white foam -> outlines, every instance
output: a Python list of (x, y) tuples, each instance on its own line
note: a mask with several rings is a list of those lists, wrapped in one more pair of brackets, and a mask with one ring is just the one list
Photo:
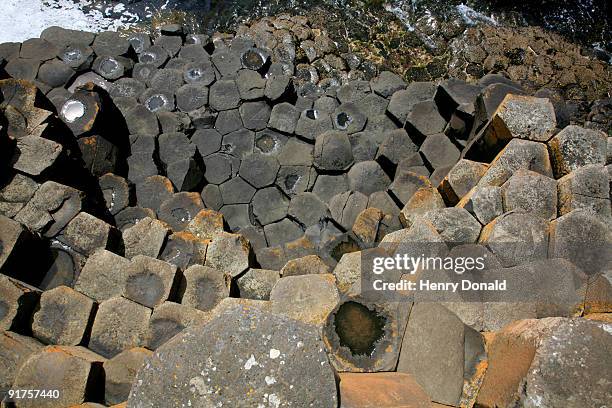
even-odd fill
[[(2, 11), (0, 15), (0, 26), (5, 28), (0, 31), (0, 42), (20, 42), (30, 38), (38, 37), (45, 28), (52, 26), (59, 26), (65, 28), (97, 32), (107, 30), (115, 30), (128, 27), (138, 22), (139, 18), (134, 14), (127, 11), (123, 5), (119, 4), (113, 7), (98, 8), (92, 7), (92, 0), (2, 0)], [(83, 10), (88, 6), (93, 8), (87, 11)]]

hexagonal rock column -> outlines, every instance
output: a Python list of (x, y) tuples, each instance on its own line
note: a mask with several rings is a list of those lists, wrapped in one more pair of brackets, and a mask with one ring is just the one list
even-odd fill
[(328, 131), (318, 136), (315, 143), (314, 158), (314, 164), (319, 170), (334, 171), (343, 171), (352, 165), (354, 161), (351, 144), (346, 133), (338, 131)]
[(270, 295), (270, 300), (272, 303), (272, 311), (277, 313), (284, 314), (292, 318), (309, 324), (322, 325), (326, 320), (328, 315), (336, 306), (340, 299), (338, 291), (336, 287), (335, 278), (333, 274), (316, 274), (312, 275), (290, 276), (279, 279), (274, 286)]
[[(194, 406), (256, 406), (262, 404), (269, 406), (282, 406), (282, 404), (305, 408), (314, 405), (321, 408), (337, 408), (336, 386), (333, 371), (328, 362), (323, 345), (314, 327), (264, 310), (254, 305), (248, 307), (237, 304), (217, 312), (214, 318), (207, 324), (190, 328), (158, 349), (147, 366), (138, 373), (127, 404), (129, 408), (142, 406), (159, 407), (181, 406), (190, 402)], [(238, 336), (234, 335), (243, 327), (249, 327)], [(219, 343), (220, 337), (227, 340)]]
[(211, 267), (199, 265), (193, 265), (184, 271), (180, 289), (179, 290), (182, 304), (199, 310), (206, 311), (212, 310), (222, 299), (229, 297), (231, 280), (231, 275)]
[(177, 268), (169, 263), (150, 257), (139, 255), (134, 257), (124, 269), (125, 277), (125, 284), (123, 292), (123, 296), (128, 299), (132, 300), (150, 308), (157, 306), (170, 298), (175, 287), (175, 281)]
[(214, 236), (211, 244), (209, 245), (206, 260), (206, 265), (228, 273), (233, 277), (238, 276), (248, 268), (251, 256), (251, 248), (249, 242), (242, 236), (238, 234), (221, 233)]
[(559, 215), (563, 215), (575, 209), (585, 209), (594, 213), (605, 217), (611, 215), (610, 196), (610, 186), (608, 170), (603, 165), (585, 165), (564, 176), (558, 181)]
[(410, 374), (388, 372), (390, 373), (339, 373), (340, 383), (340, 396), (342, 403), (342, 408), (362, 408), (366, 407), (387, 408), (405, 407), (418, 408), (428, 408), (432, 406), (430, 398)]
[(0, 330), (24, 331), (26, 335), (29, 330), (29, 321), (32, 313), (36, 306), (41, 293), (38, 289), (19, 281), (4, 275), (0, 274)]
[(598, 131), (584, 128), (574, 125), (569, 125), (548, 142), (551, 158), (556, 176), (559, 178), (583, 166), (590, 164), (606, 164), (607, 139), (605, 133)]
[(410, 302), (388, 302), (372, 303), (358, 296), (345, 298), (328, 316), (323, 328), (323, 338), (330, 356), (331, 363), (338, 372), (366, 372), (389, 371), (394, 370), (397, 364), (402, 340), (412, 305)]
[(151, 315), (151, 309), (130, 300), (120, 297), (115, 297), (102, 302), (99, 306), (94, 323), (92, 328), (91, 337), (88, 347), (92, 350), (108, 358), (110, 358), (125, 350), (139, 346), (144, 346), (148, 327), (149, 320)]
[(39, 310), (33, 315), (32, 330), (34, 336), (47, 344), (70, 345), (80, 345), (87, 334), (88, 327), (94, 310), (94, 301), (86, 296), (66, 286), (61, 286), (51, 290), (43, 292), (41, 296)]
[(152, 350), (154, 350), (165, 343), (185, 328), (196, 324), (200, 324), (211, 319), (206, 313), (191, 307), (172, 302), (165, 302), (153, 309), (146, 337), (146, 347)]
[(118, 404), (127, 400), (133, 382), (137, 372), (144, 364), (145, 359), (151, 356), (152, 352), (146, 349), (137, 347), (123, 352), (114, 357), (103, 364), (105, 375), (105, 395), (104, 400), (107, 405)]
[(23, 408), (62, 408), (80, 404), (89, 399), (95, 400), (101, 397), (91, 384), (100, 381), (102, 375), (101, 366), (105, 359), (91, 351), (82, 347), (60, 346), (48, 346), (40, 351), (33, 354), (26, 360), (17, 373), (13, 386), (17, 389), (61, 390), (59, 399), (24, 399), (16, 401), (16, 407)]
[[(399, 372), (410, 373), (431, 397), (433, 401), (454, 406), (458, 406), (463, 396), (464, 384), (469, 385), (478, 381), (484, 371), (485, 359), (484, 341), (479, 333), (462, 323), (460, 319), (441, 305), (434, 303), (418, 303), (413, 307), (403, 340), (397, 370)], [(464, 396), (471, 399), (471, 394)]]
[(276, 283), (280, 278), (279, 271), (251, 268), (236, 280), (236, 284), (241, 298), (260, 300), (269, 300), (271, 291)]
[(568, 374), (590, 372), (597, 373), (598, 378), (608, 382), (612, 377), (610, 370), (610, 355), (608, 351), (612, 345), (612, 336), (609, 329), (610, 324), (581, 319), (547, 318), (539, 320), (525, 320), (514, 322), (496, 334), (488, 348), (489, 364), (476, 403), (483, 406), (508, 406), (518, 400), (525, 401), (525, 406), (557, 406), (578, 407), (597, 406), (610, 398), (609, 389), (585, 376)]
[(99, 302), (122, 294), (125, 285), (126, 275), (126, 268), (129, 264), (129, 260), (104, 249), (100, 249), (95, 252), (89, 257), (76, 282), (74, 288), (80, 292)]
[(43, 345), (35, 339), (9, 331), (2, 331), (0, 334), (0, 353), (3, 357), (0, 361), (0, 399), (4, 399), (5, 392), (11, 388), (16, 375), (21, 366), (22, 366), (29, 356), (43, 348)]

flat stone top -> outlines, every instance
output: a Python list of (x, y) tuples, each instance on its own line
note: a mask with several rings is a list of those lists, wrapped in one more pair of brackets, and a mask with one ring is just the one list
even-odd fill
[(153, 407), (272, 407), (277, 408), (282, 406), (327, 408), (337, 407), (337, 394), (334, 375), (318, 332), (314, 327), (251, 306), (237, 305), (221, 311), (217, 310), (217, 316), (207, 324), (189, 328), (157, 350), (137, 376), (127, 404), (128, 408)]

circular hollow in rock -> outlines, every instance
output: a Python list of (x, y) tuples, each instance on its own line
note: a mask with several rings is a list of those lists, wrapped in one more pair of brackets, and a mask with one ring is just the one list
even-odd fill
[(84, 116), (86, 112), (86, 106), (82, 102), (75, 100), (67, 100), (63, 106), (60, 113), (63, 118), (69, 123), (73, 123)]
[(334, 321), (335, 331), (339, 339), (340, 345), (348, 348), (353, 355), (364, 355), (369, 356), (375, 351), (376, 344), (384, 335), (384, 326), (386, 322), (386, 318), (362, 304), (354, 301), (348, 301), (339, 307), (334, 317)]

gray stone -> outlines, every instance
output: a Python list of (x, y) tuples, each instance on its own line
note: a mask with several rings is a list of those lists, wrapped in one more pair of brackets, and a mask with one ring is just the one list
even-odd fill
[(334, 195), (341, 193), (343, 193), (349, 190), (347, 175), (343, 174), (341, 175), (319, 175), (316, 179), (312, 192), (318, 196), (321, 201), (325, 202), (329, 202)]
[(115, 217), (115, 223), (118, 229), (122, 231), (131, 226), (135, 225), (138, 221), (147, 217), (154, 219), (156, 215), (154, 211), (148, 208), (138, 207), (128, 207), (118, 213)]
[(304, 226), (308, 227), (317, 223), (322, 219), (330, 216), (327, 205), (317, 197), (314, 193), (308, 192), (303, 192), (294, 196), (291, 200), (288, 210), (288, 215)]
[(200, 184), (202, 177), (202, 171), (198, 163), (198, 157), (196, 151), (196, 145), (190, 142), (189, 138), (184, 133), (165, 133), (159, 136), (159, 157), (165, 168), (168, 177), (179, 191), (185, 191), (190, 190)]
[(224, 204), (249, 204), (254, 195), (257, 190), (240, 177), (235, 177), (220, 185), (219, 187)]
[(460, 200), (474, 187), (485, 173), (488, 167), (486, 164), (464, 159), (461, 159), (453, 166), (447, 175), (442, 181), (439, 187), (441, 193), (446, 201), (452, 204), (456, 204)]
[(212, 209), (218, 211), (223, 205), (222, 197), (218, 186), (213, 184), (207, 184), (202, 191), (201, 195), (203, 202), (207, 207)]
[(206, 313), (188, 306), (172, 302), (164, 302), (153, 310), (149, 324), (146, 342), (149, 349), (155, 350), (187, 327), (203, 323), (208, 320)]
[(457, 205), (466, 209), (484, 225), (488, 224), (503, 213), (503, 202), (501, 188), (496, 186), (485, 186), (483, 187), (476, 187), (471, 194), (465, 197), (466, 198)]
[(376, 161), (364, 161), (355, 164), (348, 173), (349, 188), (354, 191), (358, 191), (364, 194), (369, 195), (377, 191), (384, 191), (390, 185), (391, 181), (387, 175)]
[(337, 96), (341, 103), (354, 102), (359, 100), (363, 98), (371, 92), (370, 82), (364, 81), (356, 80), (358, 81), (352, 81), (340, 87), (337, 92)]
[(209, 93), (209, 104), (212, 109), (219, 111), (238, 108), (240, 100), (240, 95), (235, 81), (231, 80), (220, 80), (211, 85)]
[(419, 150), (422, 154), (424, 158), (433, 168), (450, 167), (454, 166), (460, 158), (460, 151), (445, 134), (435, 134), (426, 137), (426, 138)]
[(161, 205), (165, 200), (169, 198), (176, 192), (170, 180), (163, 176), (155, 175), (146, 178), (139, 183), (136, 184), (136, 195), (138, 204), (142, 207), (149, 208), (156, 212), (158, 212)]
[(30, 135), (18, 139), (16, 143), (15, 152), (9, 164), (14, 169), (33, 176), (37, 176), (46, 170), (52, 167), (62, 152), (62, 146), (58, 143), (52, 141), (38, 136)]
[(407, 203), (417, 190), (423, 187), (428, 187), (432, 185), (429, 180), (424, 176), (410, 171), (406, 171), (396, 175), (393, 181), (389, 187), (389, 193), (393, 195), (403, 204)]
[(16, 173), (7, 180), (3, 187), (0, 190), (0, 214), (12, 218), (19, 212), (32, 197), (40, 185), (29, 177)]
[(229, 297), (230, 291), (231, 275), (214, 268), (198, 265), (193, 265), (184, 272), (184, 278), (180, 290), (182, 299), (181, 304), (203, 311), (209, 311), (215, 308), (224, 298)]
[(397, 371), (412, 374), (419, 383), (435, 402), (450, 405), (458, 405), (462, 396), (464, 381), (470, 383), (471, 377), (480, 361), (485, 358), (484, 341), (479, 333), (465, 325), (452, 313), (442, 306), (434, 303), (417, 303), (412, 309), (402, 344)]
[(200, 61), (189, 63), (183, 67), (183, 78), (186, 83), (200, 83), (204, 85), (208, 85), (212, 84), (215, 80), (216, 76), (215, 71), (210, 62)]
[(313, 162), (313, 146), (307, 143), (300, 141), (295, 138), (291, 138), (284, 145), (277, 156), (277, 158), (281, 166), (311, 166)]
[(46, 344), (69, 345), (77, 346), (84, 341), (94, 309), (94, 301), (88, 297), (66, 286), (60, 286), (53, 289), (43, 292), (40, 298), (39, 308), (32, 318), (32, 334)]
[(345, 132), (329, 131), (319, 136), (316, 141), (314, 152), (314, 163), (317, 168), (321, 170), (346, 170), (353, 164), (354, 160), (351, 145)]
[(252, 102), (246, 102), (241, 105), (239, 109), (240, 115), (242, 122), (246, 128), (255, 131), (259, 131), (265, 129), (271, 114), (271, 109), (267, 103), (260, 101), (256, 101)]
[(281, 74), (277, 75), (272, 73), (267, 79), (265, 88), (264, 93), (266, 98), (273, 102), (278, 100), (285, 95), (293, 91), (293, 82), (291, 76)]
[(258, 72), (246, 69), (248, 70), (239, 70), (236, 80), (241, 99), (246, 100), (253, 100), (263, 98), (266, 84), (266, 81)]
[(44, 60), (48, 60), (52, 59), (56, 56), (58, 51), (58, 47), (51, 43), (41, 38), (34, 38), (25, 40), (21, 45), (19, 56), (22, 58)]
[(570, 125), (564, 129), (548, 142), (550, 154), (556, 177), (559, 178), (583, 166), (591, 164), (606, 164), (606, 158), (607, 141), (605, 133), (595, 130), (585, 129), (575, 125)]
[(235, 232), (240, 231), (243, 227), (251, 225), (250, 216), (250, 210), (248, 204), (230, 204), (228, 205), (223, 205), (219, 210), (223, 215), (226, 222), (231, 232)]
[(269, 300), (271, 291), (275, 284), (280, 279), (280, 275), (278, 271), (263, 269), (258, 269), (250, 268), (247, 272), (237, 279), (236, 282), (241, 298), (260, 300)]
[(98, 248), (109, 249), (115, 246), (118, 233), (116, 229), (107, 223), (85, 212), (81, 212), (70, 221), (59, 237), (59, 240), (67, 244), (76, 250), (86, 255), (92, 255)]
[(137, 255), (145, 255), (153, 258), (157, 258), (163, 246), (169, 231), (162, 222), (147, 217), (139, 221), (133, 226), (128, 228), (123, 231), (123, 239), (125, 251), (125, 256), (130, 259)]
[(354, 158), (356, 162), (374, 160), (380, 145), (381, 134), (368, 131), (360, 132), (349, 135), (349, 140), (351, 144)]
[(477, 97), (481, 90), (480, 86), (469, 84), (464, 81), (453, 78), (446, 80), (438, 86), (434, 99), (445, 117), (449, 118), (456, 111), (465, 116), (472, 116), (475, 110), (474, 105)]
[(259, 190), (255, 195), (252, 202), (253, 214), (258, 221), (263, 225), (269, 224), (280, 220), (286, 216), (289, 204), (289, 200), (278, 188), (273, 186)]
[(421, 217), (426, 221), (431, 222), (443, 239), (447, 242), (453, 244), (464, 244), (475, 243), (478, 239), (481, 229), (480, 223), (466, 210), (462, 208), (453, 207), (449, 208), (437, 209), (426, 213)]
[[(285, 135), (267, 128), (263, 130), (256, 133), (254, 145), (254, 152), (265, 154), (276, 154), (280, 153), (285, 145), (289, 141), (289, 137)], [(297, 146), (302, 146), (302, 143)]]
[(260, 154), (253, 154), (244, 158), (241, 163), (239, 174), (252, 185), (257, 188), (263, 188), (275, 182), (280, 166), (276, 158)]
[(39, 232), (48, 237), (56, 236), (81, 210), (83, 199), (83, 193), (73, 188), (51, 181), (47, 181), (41, 185), (32, 198), (15, 217), (15, 220), (24, 224), (34, 231)]
[(90, 341), (88, 347), (91, 350), (110, 359), (123, 351), (136, 347), (144, 346), (146, 338), (149, 320), (151, 315), (151, 309), (127, 299), (120, 297), (114, 297), (100, 303), (92, 328)]
[(169, 56), (166, 50), (161, 46), (156, 44), (139, 53), (138, 58), (139, 63), (148, 64), (158, 68), (162, 67), (168, 60)]
[(117, 176), (111, 173), (107, 173), (98, 179), (98, 184), (100, 187), (107, 209), (111, 215), (115, 215), (129, 205), (130, 198), (130, 186), (124, 178)]
[(312, 189), (315, 183), (317, 176), (316, 170), (314, 168), (305, 166), (281, 166), (277, 176), (276, 184), (286, 195), (291, 196)]
[(407, 202), (405, 206), (402, 209), (399, 217), (404, 227), (408, 228), (412, 225), (416, 218), (431, 210), (441, 209), (446, 207), (442, 198), (437, 189), (432, 186), (428, 186), (426, 187), (422, 187), (417, 190)]
[(143, 105), (137, 105), (125, 114), (125, 118), (130, 134), (137, 135), (157, 135), (159, 132), (159, 124), (156, 115)]
[(51, 87), (62, 87), (66, 85), (75, 74), (74, 70), (70, 66), (63, 62), (58, 60), (51, 60), (44, 63), (39, 67), (38, 74), (38, 79)]
[(329, 206), (332, 217), (346, 230), (350, 230), (358, 216), (361, 212), (367, 208), (368, 197), (359, 192), (349, 191), (347, 192), (338, 194), (332, 197), (329, 202)]
[(196, 145), (201, 156), (204, 157), (216, 152), (221, 148), (222, 136), (219, 132), (213, 129), (197, 129), (191, 138), (191, 142)]
[(499, 118), (513, 137), (535, 141), (544, 142), (548, 141), (552, 136), (557, 124), (554, 108), (551, 102), (546, 98), (537, 98), (525, 96), (509, 94), (504, 99), (494, 115), (493, 121)]
[(433, 98), (436, 91), (436, 85), (430, 82), (412, 82), (406, 89), (395, 92), (391, 98), (387, 110), (391, 116), (403, 125), (406, 121), (406, 119), (416, 104)]
[(11, 278), (5, 275), (0, 275), (0, 293), (2, 297), (0, 301), (0, 329), (3, 330), (23, 331), (27, 332), (32, 313), (38, 302), (41, 293), (39, 290), (15, 279)]
[(504, 211), (515, 211), (532, 213), (546, 219), (550, 220), (556, 218), (557, 214), (557, 183), (555, 180), (534, 172), (526, 170), (519, 170), (507, 181), (502, 185), (501, 189), (504, 207)]
[(295, 222), (287, 218), (286, 218), (278, 222), (270, 223), (264, 226), (264, 232), (269, 246), (275, 246), (284, 244), (298, 239), (304, 234), (304, 230)]
[(118, 57), (114, 57), (106, 55), (104, 56), (100, 56), (95, 59), (92, 66), (92, 70), (104, 78), (110, 81), (116, 80), (122, 77), (127, 69), (124, 63), (125, 59)]
[(300, 111), (295, 106), (285, 102), (273, 106), (268, 125), (271, 128), (281, 132), (290, 134), (294, 132), (296, 128), (298, 120), (300, 116)]
[(608, 170), (604, 166), (598, 165), (586, 165), (561, 178), (558, 182), (559, 214), (563, 215), (575, 209), (585, 209), (606, 217), (611, 215), (610, 200), (610, 187)]
[(401, 77), (394, 73), (388, 71), (384, 71), (379, 74), (379, 76), (371, 80), (370, 84), (372, 91), (380, 95), (385, 98), (391, 97), (394, 93), (398, 91), (406, 88), (406, 84)]
[(4, 67), (4, 71), (8, 74), (13, 78), (32, 81), (36, 78), (40, 64), (39, 60), (19, 58), (14, 58), (7, 63)]
[(410, 157), (418, 151), (418, 147), (414, 144), (404, 129), (397, 129), (399, 130), (389, 131), (384, 133), (382, 143), (378, 149), (375, 159), (384, 165), (387, 164), (398, 165), (402, 159)]
[[(226, 135), (223, 137), (222, 150), (231, 155), (237, 158), (242, 159), (253, 152), (254, 146), (254, 132), (247, 129), (240, 129), (236, 131)], [(238, 166), (235, 166), (235, 171), (238, 172)]]
[(161, 253), (158, 258), (175, 266), (181, 270), (185, 270), (189, 266), (195, 264), (203, 264), (205, 260), (205, 256), (207, 249), (207, 241), (187, 231), (182, 231), (171, 235), (167, 240)]
[(508, 212), (496, 218), (484, 227), (483, 227), (479, 242), (485, 244), (496, 256), (504, 267), (515, 266), (530, 261), (545, 259), (548, 253), (549, 239), (548, 235), (549, 224), (545, 219), (533, 214), (517, 212)]
[(176, 102), (178, 109), (185, 112), (189, 112), (205, 106), (208, 102), (208, 87), (199, 82), (184, 85), (176, 90)]
[(128, 39), (121, 34), (116, 32), (106, 31), (97, 34), (93, 42), (92, 47), (97, 55), (105, 55), (116, 56), (125, 54), (128, 52), (130, 45)]
[(428, 100), (414, 104), (407, 116), (406, 119), (406, 127), (414, 140), (418, 142), (423, 140), (428, 136), (436, 134), (443, 133), (447, 122), (440, 114), (435, 103), (432, 101)]
[(283, 267), (280, 272), (281, 276), (295, 276), (313, 274), (327, 274), (331, 272), (329, 267), (318, 255), (308, 255), (300, 258), (289, 260)]
[(216, 49), (211, 58), (214, 65), (223, 77), (235, 77), (237, 72), (242, 66), (239, 54), (228, 49), (225, 49), (218, 51)]
[(251, 257), (251, 248), (249, 243), (245, 238), (238, 234), (221, 233), (214, 236), (212, 241), (209, 245), (206, 260), (206, 265), (228, 273), (233, 277), (237, 276), (248, 269)]
[(237, 109), (230, 110), (219, 112), (216, 118), (215, 123), (215, 128), (222, 136), (235, 131), (242, 128), (242, 123), (239, 112)]
[(109, 405), (119, 404), (127, 400), (129, 392), (137, 372), (144, 364), (146, 359), (152, 355), (152, 352), (144, 348), (136, 347), (125, 351), (106, 361), (103, 365), (105, 375), (104, 398), (105, 403)]
[(2, 331), (0, 334), (0, 353), (4, 356), (0, 363), (0, 398), (4, 398), (7, 392), (12, 387), (14, 379), (20, 367), (24, 364), (28, 357), (42, 349), (43, 345), (33, 338), (25, 336), (9, 331)]
[(320, 134), (333, 129), (331, 117), (328, 113), (319, 111), (315, 109), (305, 109), (300, 115), (295, 131), (296, 135), (300, 136), (308, 140), (315, 140)]
[(89, 257), (78, 278), (74, 288), (80, 292), (99, 302), (121, 294), (125, 284), (125, 269), (129, 263), (128, 260), (111, 252), (101, 249), (95, 252)]
[[(266, 311), (258, 306), (249, 307), (237, 304), (217, 312), (208, 324), (190, 329), (167, 343), (159, 349), (150, 361), (149, 367), (139, 372), (128, 401), (128, 406), (180, 406), (190, 400), (196, 405), (253, 406), (259, 404), (279, 405), (282, 401), (297, 407), (305, 407), (315, 401), (320, 408), (337, 407), (336, 387), (334, 376), (318, 334), (313, 327)], [(220, 349), (213, 346), (219, 337), (232, 339), (232, 344), (222, 345)], [(230, 336), (245, 325), (252, 328), (240, 336)], [(202, 350), (207, 350), (208, 363), (198, 357)], [(241, 374), (234, 380), (228, 380), (227, 372)], [(278, 370), (282, 367), (283, 381), (278, 378)], [(206, 391), (222, 387), (218, 393)], [(184, 355), (196, 356), (185, 361)], [(156, 390), (167, 390), (160, 394)], [(235, 350), (240, 350), (238, 358)], [(256, 384), (255, 388), (248, 384)], [(290, 361), (294, 364), (284, 364)]]

